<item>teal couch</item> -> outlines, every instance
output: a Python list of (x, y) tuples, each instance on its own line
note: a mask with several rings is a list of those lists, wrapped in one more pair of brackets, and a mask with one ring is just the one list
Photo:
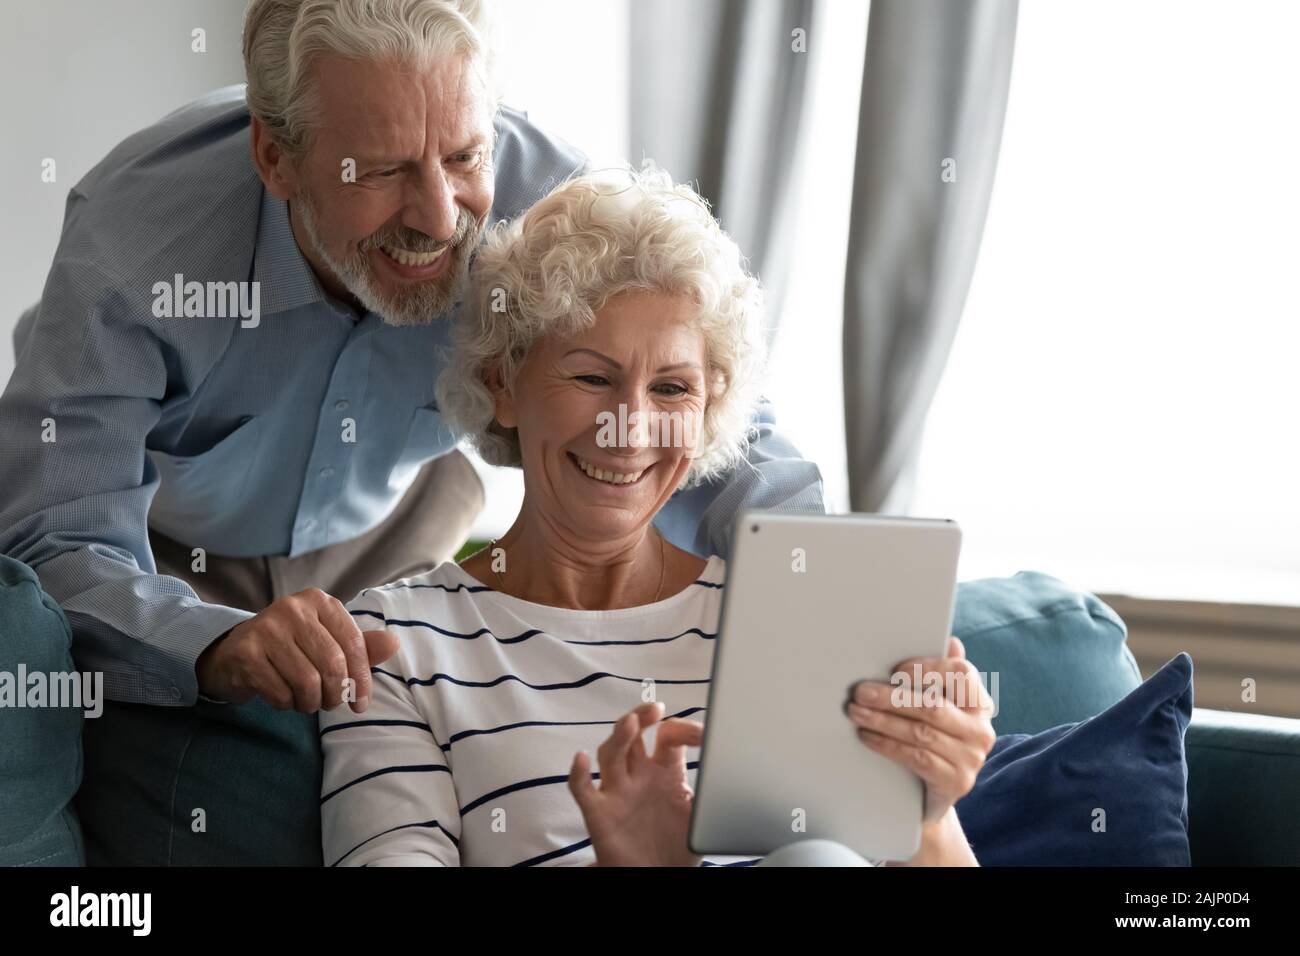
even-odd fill
[[(85, 726), (88, 758), (83, 782), (81, 712), (0, 709), (0, 858), (0, 865), (66, 865), (81, 861), (148, 864), (320, 864), (317, 799), (320, 766), (313, 719), (256, 705), (220, 708), (202, 703), (194, 708), (148, 708), (116, 704)], [(959, 584), (953, 629), (990, 685), (995, 675), (999, 712), (994, 722), (999, 733), (1030, 733), (1093, 716), (1137, 686), (1141, 677), (1125, 643), (1125, 625), (1107, 605), (1046, 575), (1024, 571), (1012, 577)], [(1193, 865), (1300, 865), (1300, 821), (1294, 811), (1300, 789), (1300, 720), (1196, 710), (1186, 735), (1190, 838)], [(41, 592), (33, 572), (17, 562), (0, 556), (0, 671), (70, 669), (68, 625), (57, 605)], [(84, 846), (72, 801), (81, 783), (76, 805), (87, 837)]]

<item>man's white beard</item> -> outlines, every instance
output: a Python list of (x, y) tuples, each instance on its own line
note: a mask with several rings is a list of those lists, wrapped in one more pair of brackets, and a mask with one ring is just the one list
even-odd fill
[(320, 234), (316, 207), (307, 191), (303, 189), (296, 198), (303, 226), (316, 254), (361, 304), (392, 326), (410, 326), (427, 324), (447, 313), (459, 302), (466, 279), (471, 255), (481, 237), (482, 225), (466, 210), (461, 208), (455, 236), (448, 254), (451, 259), (442, 277), (407, 285), (394, 292), (385, 292), (375, 279), (366, 252), (383, 244), (393, 244), (416, 251), (432, 251), (438, 244), (400, 228), (382, 230), (364, 240), (342, 260), (330, 255)]

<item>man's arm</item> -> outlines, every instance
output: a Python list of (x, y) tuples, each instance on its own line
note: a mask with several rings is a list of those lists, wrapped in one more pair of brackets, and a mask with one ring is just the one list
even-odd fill
[(675, 545), (701, 556), (717, 553), (725, 558), (728, 554), (736, 514), (747, 509), (760, 509), (781, 512), (826, 512), (821, 472), (814, 463), (802, 459), (792, 443), (776, 431), (774, 414), (770, 403), (763, 399), (754, 418), (758, 434), (750, 443), (746, 459), (724, 478), (675, 494), (661, 511), (655, 522), (657, 528)]
[(156, 574), (147, 536), (147, 513), (159, 479), (145, 452), (146, 437), (159, 419), (168, 384), (168, 348), (102, 269), (87, 260), (59, 259), (51, 271), (40, 308), (17, 355), (17, 366), (0, 402), (0, 551), (35, 568), (44, 589), (62, 606), (73, 627), (77, 666), (103, 672), (106, 697), (117, 700), (167, 705), (192, 704), (196, 698), (195, 660), (211, 642), (252, 615), (234, 608), (204, 604), (184, 581)]

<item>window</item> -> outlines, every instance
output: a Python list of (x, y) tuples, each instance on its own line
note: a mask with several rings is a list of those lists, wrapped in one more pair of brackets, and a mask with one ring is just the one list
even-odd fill
[(1153, 597), (1300, 605), (1300, 306), (1300, 183), (1291, 167), (1300, 152), (1300, 126), (1293, 121), (1300, 71), (1293, 44), (1300, 33), (1300, 5), (1277, 0), (1239, 4), (1152, 0), (1140, 4), (1071, 0), (1021, 5), (1008, 113), (991, 209), (963, 321), (928, 420), (911, 512), (956, 518), (964, 527), (963, 579), (1039, 569), (1087, 590)]

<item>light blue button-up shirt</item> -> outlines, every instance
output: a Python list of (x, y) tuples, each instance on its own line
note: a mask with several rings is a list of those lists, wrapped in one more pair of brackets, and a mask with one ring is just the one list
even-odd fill
[[(78, 666), (103, 671), (110, 699), (161, 704), (193, 703), (197, 696), (194, 662), (211, 642), (251, 614), (202, 602), (184, 581), (156, 574), (146, 527), (219, 556), (299, 555), (362, 535), (391, 512), (423, 463), (456, 447), (433, 399), (450, 325), (446, 318), (418, 327), (392, 327), (372, 313), (359, 318), (324, 292), (293, 238), (286, 204), (266, 193), (251, 162), (243, 86), (217, 91), (127, 139), (70, 191), (62, 236), (40, 304), (22, 317), (15, 334), (16, 369), (0, 401), (0, 551), (32, 566), (72, 622)], [(774, 432), (765, 406), (747, 462), (726, 480), (674, 495), (656, 522), (672, 542), (699, 553), (726, 553), (732, 521), (738, 509), (824, 510), (820, 473)], [(583, 155), (536, 129), (523, 114), (503, 108), (497, 115), (496, 188), (490, 221), (514, 217), (586, 165)], [(185, 282), (258, 281), (261, 319), (155, 317), (155, 285), (181, 274)]]

